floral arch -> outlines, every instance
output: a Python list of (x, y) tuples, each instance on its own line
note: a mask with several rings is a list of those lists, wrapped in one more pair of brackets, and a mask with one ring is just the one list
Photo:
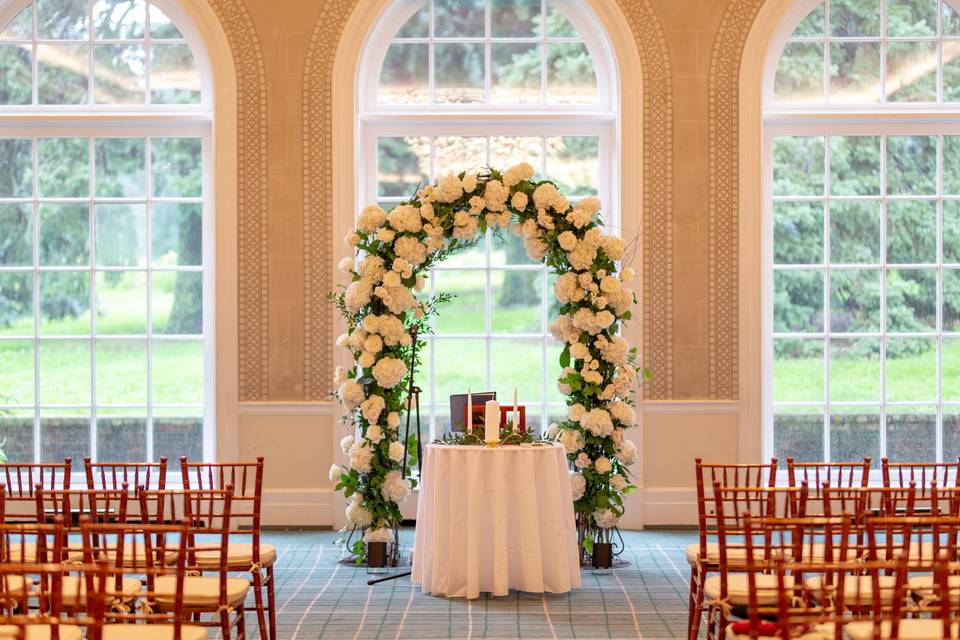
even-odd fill
[(351, 352), (356, 365), (350, 372), (338, 366), (335, 376), (336, 394), (347, 413), (346, 422), (356, 430), (340, 442), (349, 464), (331, 467), (331, 479), (349, 500), (346, 509), (347, 527), (365, 531), (364, 541), (392, 542), (401, 518), (399, 504), (409, 493), (412, 485), (400, 472), (405, 447), (398, 435), (409, 376), (408, 366), (413, 350), (412, 328), (419, 336), (428, 331), (428, 318), (436, 311), (435, 300), (417, 299), (429, 267), (477, 241), (487, 229), (511, 230), (522, 237), (530, 258), (543, 262), (558, 275), (554, 292), (561, 305), (559, 316), (551, 323), (551, 334), (565, 345), (559, 360), (563, 370), (557, 385), (567, 397), (568, 417), (562, 424), (551, 424), (546, 436), (562, 444), (575, 470), (571, 475), (575, 511), (583, 540), (609, 541), (609, 532), (623, 513), (622, 495), (633, 490), (628, 469), (637, 459), (636, 448), (623, 434), (637, 422), (630, 395), (638, 380), (635, 351), (619, 333), (622, 322), (629, 320), (636, 295), (626, 285), (635, 275), (630, 267), (619, 268), (628, 247), (620, 237), (603, 234), (599, 200), (590, 196), (572, 205), (550, 180), (533, 181), (534, 168), (524, 162), (508, 169), (446, 176), (388, 212), (377, 206), (365, 207), (345, 242), (358, 256), (344, 258), (338, 268), (351, 275), (352, 283), (332, 296), (349, 329), (336, 342)]

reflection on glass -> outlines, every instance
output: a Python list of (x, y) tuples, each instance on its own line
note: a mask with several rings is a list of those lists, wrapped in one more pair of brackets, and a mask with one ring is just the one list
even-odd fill
[(7, 336), (30, 336), (33, 332), (33, 274), (29, 272), (0, 272), (0, 335)]
[(942, 418), (943, 460), (945, 461), (956, 460), (960, 453), (960, 413), (957, 413), (957, 407), (945, 408)]
[(493, 43), (491, 47), (492, 62), (490, 99), (493, 104), (527, 104), (541, 102), (541, 54), (539, 45), (527, 43)]
[(936, 400), (936, 341), (932, 338), (902, 338), (892, 337), (887, 339), (885, 369), (886, 401), (932, 402)]
[(430, 167), (430, 138), (423, 136), (409, 136), (407, 137), (378, 137), (377, 175), (378, 193), (381, 197), (412, 197), (418, 186), (429, 183)]
[(865, 332), (880, 331), (880, 271), (876, 269), (835, 269), (830, 273), (831, 293), (831, 310), (830, 317), (832, 332)]
[(870, 42), (839, 42), (833, 41), (830, 45), (830, 100), (836, 103), (871, 103), (880, 101), (880, 47), (878, 43)]
[(881, 203), (877, 200), (862, 201), (846, 200), (833, 200), (830, 206), (830, 260), (835, 264), (870, 263), (875, 264), (880, 262), (881, 226)]
[(598, 191), (600, 166), (599, 159), (599, 138), (595, 136), (560, 136), (546, 138), (547, 162), (547, 173), (561, 192), (569, 196), (579, 196), (596, 195)]
[(435, 44), (434, 51), (434, 100), (439, 103), (469, 103), (482, 102), (484, 98), (484, 46), (480, 44), (458, 43)]
[(783, 53), (778, 65), (774, 81), (774, 98), (776, 102), (789, 103), (798, 103), (821, 102), (824, 97), (824, 76), (823, 72), (824, 58), (823, 44), (808, 42), (790, 42), (785, 45)]
[(4, 82), (0, 83), (0, 105), (26, 105), (32, 103), (32, 57), (30, 47), (16, 44), (0, 44), (0, 66), (4, 71)]
[(583, 104), (596, 103), (598, 99), (596, 74), (591, 56), (585, 44), (581, 43), (549, 43), (547, 47), (547, 97), (549, 102), (567, 104)]
[(32, 341), (1, 341), (0, 346), (0, 389), (0, 403), (6, 406), (31, 405), (35, 403), (34, 352), (34, 345)]
[(145, 140), (141, 138), (96, 138), (94, 145), (96, 193), (97, 197), (139, 197), (146, 195), (145, 176)]
[(87, 204), (44, 204), (39, 206), (39, 262), (41, 266), (80, 266), (89, 264), (89, 213)]
[(840, 339), (830, 339), (830, 381), (829, 398), (831, 402), (881, 401), (881, 377), (880, 340), (875, 338)]
[(88, 142), (86, 138), (42, 138), (37, 141), (38, 152), (38, 187), (40, 197), (86, 197), (89, 193), (89, 157)]
[(86, 39), (88, 34), (88, 7), (87, 0), (35, 0), (37, 19), (37, 37), (41, 39), (60, 39), (79, 40)]
[(44, 405), (56, 404), (89, 405), (91, 401), (91, 348), (89, 340), (41, 340), (39, 344), (40, 380), (40, 402)]
[(89, 282), (89, 272), (40, 272), (39, 277), (40, 319), (40, 334), (45, 335), (86, 335), (91, 333), (90, 315)]
[(774, 342), (773, 383), (773, 396), (775, 402), (790, 402), (823, 401), (824, 397), (823, 341), (818, 339), (814, 340), (778, 339)]
[(108, 271), (96, 273), (96, 333), (100, 335), (139, 335), (146, 334), (147, 324), (147, 280), (145, 272)]
[(937, 46), (935, 42), (889, 42), (887, 46), (887, 57), (885, 90), (889, 100), (895, 102), (935, 102), (937, 97)]
[(166, 267), (185, 266), (200, 266), (202, 262), (202, 206), (198, 203), (151, 203), (151, 253), (153, 265)]
[(914, 264), (921, 263), (934, 263), (936, 259), (936, 202), (924, 200), (897, 200), (887, 202), (887, 262), (894, 263)]
[[(194, 417), (189, 416), (179, 417), (172, 416), (154, 417), (153, 423), (154, 435), (154, 461), (161, 457), (167, 457), (170, 462), (168, 472), (177, 470), (180, 464), (179, 457), (184, 456), (192, 460), (203, 460), (203, 420), (202, 415)], [(189, 410), (183, 409), (177, 409), (182, 414), (187, 414)]]
[(774, 455), (783, 459), (789, 456), (800, 462), (818, 461), (824, 459), (823, 437), (824, 433), (824, 417), (819, 413), (812, 413), (809, 408), (799, 407), (795, 408), (785, 407), (778, 407), (774, 415)]
[(96, 404), (147, 404), (147, 340), (97, 340), (96, 345)]
[(481, 333), (485, 330), (486, 276), (485, 271), (436, 270), (432, 275), (436, 291), (450, 292), (454, 297), (448, 304), (444, 305), (434, 322), (436, 334), (450, 334)]
[(542, 271), (491, 270), (490, 274), (491, 290), (490, 289), (492, 314), (491, 320), (493, 333), (542, 333), (542, 293), (543, 275)]
[(83, 104), (87, 102), (88, 96), (89, 61), (89, 46), (82, 44), (38, 44), (37, 48), (38, 64), (38, 99), (40, 104)]
[(429, 99), (428, 60), (428, 45), (413, 43), (391, 43), (383, 61), (378, 86), (378, 102), (385, 104), (425, 104)]
[(774, 275), (774, 332), (818, 332), (823, 330), (823, 279), (824, 275), (822, 270), (803, 270), (776, 271)]
[(202, 340), (156, 340), (152, 342), (153, 394), (153, 402), (159, 404), (203, 404), (203, 377), (204, 369)]
[(774, 195), (820, 195), (824, 193), (824, 138), (820, 136), (777, 136), (774, 140)]
[(33, 210), (31, 205), (26, 203), (17, 204), (0, 204), (0, 237), (4, 238), (4, 242), (0, 246), (0, 266), (8, 267), (19, 266), (31, 266), (33, 261)]
[(151, 300), (152, 327), (154, 334), (185, 335), (201, 335), (203, 330), (203, 282), (202, 273), (196, 272), (182, 271), (178, 272), (153, 272), (152, 277)]
[(774, 264), (816, 264), (823, 262), (823, 201), (779, 201), (774, 203)]
[(198, 104), (201, 99), (201, 87), (199, 74), (193, 54), (189, 46), (185, 44), (152, 44), (150, 48), (150, 72), (151, 102), (155, 104)]
[(202, 195), (202, 147), (200, 138), (181, 137), (183, 138), (152, 138), (150, 143), (152, 170), (152, 188), (154, 196), (183, 197), (198, 197)]

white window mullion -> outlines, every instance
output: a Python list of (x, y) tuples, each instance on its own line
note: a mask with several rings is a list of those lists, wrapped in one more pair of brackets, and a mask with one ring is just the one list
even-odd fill
[[(90, 404), (90, 449), (89, 454), (93, 460), (99, 460), (98, 449), (97, 429), (96, 425), (98, 417), (96, 376), (97, 366), (97, 341), (96, 272), (95, 267), (96, 263), (95, 246), (96, 242), (95, 215), (95, 196), (96, 192), (95, 171), (96, 158), (95, 153), (94, 139), (91, 135), (87, 138), (88, 150), (88, 169), (89, 173), (88, 186), (88, 233), (89, 243), (88, 258), (89, 262), (88, 269), (89, 283), (88, 287), (90, 318), (90, 355), (91, 395), (89, 400)], [(92, 23), (90, 29), (92, 34)]]

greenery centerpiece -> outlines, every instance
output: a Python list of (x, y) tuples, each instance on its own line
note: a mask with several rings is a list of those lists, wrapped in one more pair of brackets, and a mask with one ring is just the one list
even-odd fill
[[(555, 293), (561, 311), (549, 330), (562, 343), (560, 389), (567, 396), (568, 418), (549, 427), (546, 436), (562, 444), (573, 467), (571, 486), (582, 540), (589, 551), (593, 542), (609, 543), (609, 531), (624, 513), (622, 495), (632, 490), (628, 466), (636, 462), (637, 450), (624, 433), (637, 422), (630, 395), (639, 381), (635, 351), (620, 334), (621, 323), (630, 319), (636, 294), (626, 285), (635, 275), (630, 267), (618, 268), (628, 246), (620, 237), (603, 234), (599, 199), (589, 196), (572, 205), (551, 180), (533, 181), (534, 169), (523, 162), (504, 171), (490, 169), (482, 173), (449, 174), (390, 211), (374, 206), (365, 207), (345, 242), (357, 255), (343, 259), (338, 267), (351, 277), (351, 283), (332, 296), (347, 324), (347, 332), (338, 338), (338, 345), (349, 350), (356, 364), (351, 370), (336, 369), (335, 394), (347, 412), (345, 418), (352, 431), (340, 442), (349, 464), (331, 467), (331, 478), (347, 499), (347, 527), (368, 542), (393, 542), (401, 517), (399, 505), (409, 494), (412, 483), (401, 474), (404, 445), (398, 434), (410, 373), (413, 328), (419, 337), (429, 330), (427, 320), (441, 300), (417, 298), (429, 269), (449, 256), (476, 243), (488, 229), (511, 229), (522, 238), (530, 259), (543, 262), (557, 275)], [(351, 550), (362, 554), (362, 542), (357, 541)]]

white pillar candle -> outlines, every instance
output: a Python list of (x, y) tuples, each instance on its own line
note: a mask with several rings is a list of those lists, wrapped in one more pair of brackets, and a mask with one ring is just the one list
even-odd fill
[(518, 394), (518, 390), (516, 386), (515, 389), (513, 406), (513, 410), (512, 433), (519, 433), (519, 417)]
[(488, 400), (485, 405), (485, 441), (488, 443), (499, 442), (499, 422), (500, 412), (499, 403), (495, 400)]
[(467, 401), (467, 415), (468, 415), (466, 428), (465, 430), (467, 434), (472, 433), (473, 426), (472, 415), (472, 395), (470, 387), (468, 387)]

